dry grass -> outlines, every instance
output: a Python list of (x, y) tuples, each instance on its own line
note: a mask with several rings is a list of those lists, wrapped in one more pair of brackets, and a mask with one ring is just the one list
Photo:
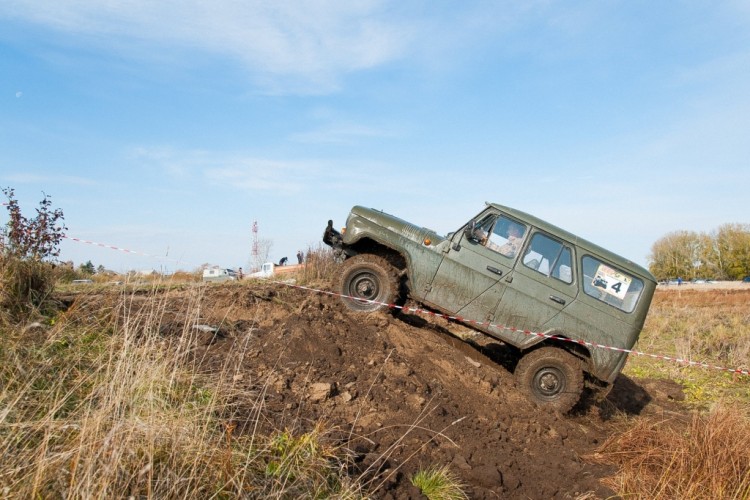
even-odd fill
[[(136, 497), (159, 498), (359, 496), (344, 474), (345, 457), (326, 443), (319, 429), (297, 437), (281, 430), (269, 436), (234, 431), (234, 401), (257, 402), (258, 395), (233, 383), (229, 359), (223, 369), (211, 376), (201, 375), (197, 360), (191, 354), (202, 286), (193, 290), (190, 310), (181, 335), (166, 338), (159, 333), (166, 302), (163, 294), (142, 301), (142, 297), (124, 293), (107, 306), (93, 309), (83, 301), (51, 321), (53, 328), (5, 329), (0, 333), (0, 498), (109, 498)], [(241, 345), (233, 358), (244, 356)]]
[(0, 323), (10, 324), (24, 321), (49, 308), (50, 296), (54, 288), (56, 279), (52, 264), (35, 260), (23, 260), (10, 256), (0, 255)]
[(708, 413), (694, 413), (688, 421), (651, 417), (634, 419), (623, 433), (614, 436), (607, 441), (595, 458), (600, 462), (620, 466), (620, 472), (617, 477), (609, 481), (609, 486), (620, 492), (624, 498), (663, 499), (689, 498), (694, 499), (750, 499), (750, 419), (739, 408), (717, 405)]
[(309, 248), (305, 256), (305, 266), (299, 274), (299, 280), (301, 284), (308, 284), (306, 285), (329, 283), (334, 275), (336, 271), (337, 264), (334, 260), (332, 250), (327, 246), (319, 245), (314, 248)]
[[(623, 418), (623, 431), (613, 436), (601, 447), (596, 460), (619, 466), (619, 471), (609, 484), (625, 498), (716, 498), (743, 499), (750, 498), (750, 389), (750, 377), (708, 368), (689, 367), (676, 363), (631, 356), (624, 373), (631, 376), (674, 380), (682, 384), (687, 397), (688, 417), (637, 417), (633, 419)], [(750, 361), (750, 290), (710, 289), (692, 290), (675, 288), (670, 290), (658, 290), (637, 348), (642, 351), (664, 354), (730, 368), (748, 369)]]
[[(346, 476), (346, 454), (327, 443), (322, 427), (297, 435), (281, 428), (267, 436), (235, 428), (239, 416), (246, 420), (248, 402), (254, 419), (262, 419), (259, 393), (234, 383), (234, 366), (246, 353), (241, 341), (223, 366), (207, 375), (193, 353), (198, 318), (206, 287), (165, 284), (137, 288), (126, 286), (115, 288), (119, 293), (104, 294), (112, 301), (92, 307), (83, 296), (66, 313), (47, 317), (43, 328), (0, 327), (0, 498), (89, 498), (100, 497), (193, 498), (231, 498), (362, 497), (361, 488)], [(750, 426), (747, 415), (750, 404), (749, 378), (631, 357), (625, 374), (676, 379), (684, 384), (692, 402), (711, 411), (695, 413), (686, 420), (639, 417), (623, 423), (623, 431), (605, 443), (596, 459), (621, 467), (611, 484), (624, 498), (750, 498)], [(735, 292), (658, 293), (638, 349), (747, 368), (750, 357), (750, 291)], [(190, 303), (181, 333), (165, 336), (160, 333), (171, 289), (187, 295)], [(326, 248), (308, 251), (307, 267), (299, 279), (311, 283), (327, 281), (336, 267)], [(727, 404), (711, 404), (720, 396)]]

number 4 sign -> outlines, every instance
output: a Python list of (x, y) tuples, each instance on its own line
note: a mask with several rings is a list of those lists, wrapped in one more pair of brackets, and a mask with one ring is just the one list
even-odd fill
[(592, 284), (609, 294), (623, 301), (633, 279), (605, 265), (601, 264), (598, 268)]

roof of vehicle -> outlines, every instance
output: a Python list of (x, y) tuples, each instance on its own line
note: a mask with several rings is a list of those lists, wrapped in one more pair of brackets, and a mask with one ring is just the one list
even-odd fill
[(619, 255), (546, 221), (525, 212), (506, 206), (490, 202), (486, 202), (486, 204), (513, 216), (549, 233), (557, 236), (574, 244), (580, 248), (588, 251), (626, 270), (638, 275), (643, 278), (656, 282), (655, 277), (645, 268)]

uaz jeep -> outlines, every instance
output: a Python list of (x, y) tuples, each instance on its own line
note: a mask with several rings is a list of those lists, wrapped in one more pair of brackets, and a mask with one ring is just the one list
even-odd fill
[(337, 231), (330, 220), (322, 238), (341, 262), (336, 287), (349, 309), (368, 312), (394, 304), (408, 297), (432, 309), (467, 320), (468, 325), (517, 348), (522, 355), (514, 371), (520, 389), (540, 405), (563, 412), (570, 410), (579, 400), (585, 383), (605, 396), (626, 361), (628, 353), (599, 347), (631, 349), (637, 340), (644, 323), (656, 285), (655, 278), (643, 267), (527, 213), (494, 203), (487, 203), (485, 209), (456, 232), (443, 236), (380, 211), (357, 206), (352, 209), (342, 232)]

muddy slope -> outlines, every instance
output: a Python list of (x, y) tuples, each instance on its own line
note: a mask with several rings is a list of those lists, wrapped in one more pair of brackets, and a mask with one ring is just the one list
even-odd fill
[(303, 432), (322, 422), (328, 430), (327, 438), (351, 451), (354, 458), (352, 473), (377, 488), (374, 498), (421, 498), (420, 492), (411, 486), (408, 478), (421, 467), (448, 465), (465, 485), (470, 498), (607, 498), (615, 493), (600, 485), (600, 479), (615, 472), (585, 460), (615, 429), (610, 417), (619, 411), (631, 414), (665, 411), (680, 397), (679, 387), (620, 378), (606, 402), (596, 404), (586, 399), (567, 416), (545, 413), (528, 401), (516, 390), (512, 373), (516, 357), (511, 348), (444, 319), (382, 312), (368, 314), (348, 312), (337, 298), (282, 286), (243, 285), (205, 287), (198, 318), (190, 310), (196, 302), (175, 296), (169, 300), (164, 321), (165, 334), (185, 332), (196, 324), (218, 328), (218, 332), (204, 331), (194, 337), (196, 359), (201, 359), (205, 370), (217, 372), (257, 394), (257, 401), (247, 402), (247, 419), (238, 411), (238, 430), (256, 423), (253, 413), (262, 401), (264, 419), (260, 425)]

